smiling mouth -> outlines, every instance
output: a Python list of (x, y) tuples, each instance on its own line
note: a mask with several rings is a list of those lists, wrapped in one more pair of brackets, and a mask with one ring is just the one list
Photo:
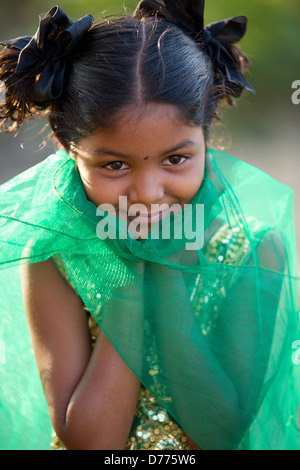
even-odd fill
[(169, 211), (164, 211), (153, 214), (141, 214), (133, 218), (139, 220), (139, 222), (144, 223), (153, 223), (157, 222), (168, 215), (169, 213)]
[(127, 217), (129, 221), (136, 220), (140, 223), (143, 224), (157, 223), (165, 217), (169, 215), (170, 211), (168, 210), (164, 210), (166, 211), (162, 211), (154, 213), (148, 213), (146, 214), (142, 213), (138, 213), (135, 215), (127, 215)]
[(136, 214), (128, 214), (128, 213), (124, 211), (120, 211), (119, 213), (119, 217), (130, 222), (136, 220), (138, 223), (143, 224), (151, 224), (159, 222), (161, 220), (169, 215), (171, 211), (172, 210), (168, 209), (166, 210), (165, 210), (153, 213), (141, 213), (138, 211), (136, 211)]

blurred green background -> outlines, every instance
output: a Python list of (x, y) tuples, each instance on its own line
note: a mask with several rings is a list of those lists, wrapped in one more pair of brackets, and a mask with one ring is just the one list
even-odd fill
[[(300, 105), (293, 104), (291, 98), (293, 92), (292, 83), (296, 80), (300, 80), (300, 0), (206, 0), (205, 24), (229, 17), (243, 14), (248, 17), (248, 32), (241, 44), (252, 63), (247, 79), (256, 90), (255, 96), (247, 92), (233, 109), (228, 109), (223, 115), (223, 120), (215, 125), (213, 134), (214, 140), (213, 145), (231, 154), (260, 168), (281, 182), (293, 188), (295, 196), (295, 214), (298, 245), (300, 247), (300, 125)], [(52, 149), (51, 142), (43, 149), (39, 151), (39, 144), (47, 135), (47, 129), (38, 136), (38, 124), (24, 127), (15, 139), (12, 135), (0, 134), (0, 182), (7, 180), (15, 174), (47, 156)], [(0, 0), (0, 40), (26, 35), (33, 35), (37, 27), (39, 13), (48, 11), (55, 3), (51, 0)], [(59, 0), (58, 5), (75, 20), (89, 12), (97, 19), (107, 15), (120, 15), (132, 12), (139, 1), (131, 0)], [(22, 142), (24, 150), (19, 147)]]

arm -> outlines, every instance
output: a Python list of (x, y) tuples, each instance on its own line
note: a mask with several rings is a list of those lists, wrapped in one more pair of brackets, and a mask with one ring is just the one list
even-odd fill
[[(240, 417), (245, 429), (249, 426), (257, 411), (269, 359), (273, 338), (277, 312), (286, 260), (282, 243), (278, 234), (271, 231), (265, 234), (256, 251), (259, 265), (271, 271), (257, 270), (252, 257), (249, 262), (249, 268), (239, 268), (239, 278), (229, 291), (220, 313), (215, 333), (215, 347), (222, 345), (223, 350), (230, 351), (230, 355), (219, 357), (220, 363), (233, 379), (239, 395)], [(256, 290), (257, 280), (263, 286), (260, 290)], [(259, 292), (259, 303), (256, 297), (256, 292)], [(230, 329), (226, 328), (227, 325), (233, 325)]]
[[(238, 279), (224, 300), (216, 330), (209, 335), (203, 336), (190, 304), (183, 277), (184, 273), (156, 265), (150, 267), (156, 293), (158, 313), (157, 324), (163, 320), (168, 325), (169, 333), (162, 335), (161, 330), (157, 325), (159, 348), (174, 406), (181, 424), (188, 423), (186, 430), (199, 445), (205, 449), (229, 449), (237, 446), (255, 415), (260, 398), (269, 356), (282, 279), (280, 275), (283, 269), (284, 257), (280, 249), (280, 241), (274, 236), (268, 236), (257, 249), (260, 265), (279, 272), (273, 275), (267, 272), (264, 286), (266, 290), (258, 291), (262, 316), (258, 314), (255, 280), (256, 276), (243, 278), (243, 268), (238, 270)], [(177, 388), (179, 379), (181, 384), (181, 391)], [(268, 294), (273, 291), (276, 295)]]
[[(159, 353), (166, 382), (175, 412), (174, 417), (180, 424), (188, 436), (202, 448), (208, 450), (232, 449), (232, 443), (236, 441), (236, 429), (238, 425), (238, 394), (232, 379), (223, 368), (208, 340), (203, 336), (188, 297), (184, 280), (181, 272), (172, 270), (164, 266), (152, 266), (157, 302), (157, 316), (155, 323)], [(172, 289), (176, 285), (176, 292)], [(163, 328), (159, 326), (163, 321)]]
[(24, 301), (35, 357), (49, 408), (50, 417), (55, 431), (67, 449), (120, 449), (124, 448), (132, 422), (138, 398), (140, 383), (118, 354), (104, 334), (100, 331), (93, 351), (91, 350), (87, 319), (81, 300), (67, 284), (51, 261), (22, 266), (22, 282)]

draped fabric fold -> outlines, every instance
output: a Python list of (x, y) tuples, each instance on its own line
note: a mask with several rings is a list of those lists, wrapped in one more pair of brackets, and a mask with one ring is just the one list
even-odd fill
[[(147, 240), (137, 240), (131, 237), (126, 225), (111, 214), (99, 214), (96, 207), (87, 199), (74, 162), (65, 151), (60, 150), (40, 164), (1, 186), (0, 211), (1, 344), (2, 350), (0, 397), (0, 441), (3, 448), (44, 448), (51, 439), (51, 428), (39, 380), (36, 373), (23, 311), (18, 265), (59, 257), (76, 291), (88, 310), (144, 386), (202, 449), (297, 449), (299, 435), (297, 427), (299, 361), (295, 360), (295, 346), (299, 340), (298, 278), (293, 213), (293, 194), (291, 190), (250, 165), (216, 150), (207, 150), (207, 157), (212, 161), (212, 170), (206, 172), (201, 188), (189, 206), (179, 216), (172, 214), (167, 218), (171, 236), (163, 237), (162, 221), (152, 229)], [(108, 238), (99, 239), (99, 223), (106, 227)], [(183, 221), (190, 224), (191, 230), (178, 236)]]

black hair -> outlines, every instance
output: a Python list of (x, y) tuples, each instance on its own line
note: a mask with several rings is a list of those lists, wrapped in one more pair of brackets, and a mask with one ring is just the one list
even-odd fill
[[(80, 43), (73, 57), (69, 57), (64, 82), (64, 91), (60, 97), (50, 102), (37, 102), (34, 97), (35, 77), (19, 80), (14, 75), (19, 53), (15, 48), (6, 47), (0, 54), (0, 80), (4, 82), (6, 87), (6, 102), (0, 105), (0, 117), (6, 125), (11, 122), (10, 129), (17, 127), (30, 117), (47, 113), (52, 130), (59, 140), (67, 150), (81, 138), (89, 135), (96, 129), (104, 128), (110, 125), (119, 117), (121, 112), (131, 106), (139, 106), (155, 102), (175, 105), (180, 110), (183, 120), (190, 125), (203, 127), (207, 139), (212, 120), (216, 115), (220, 100), (229, 98), (235, 93), (216, 83), (216, 77), (208, 56), (203, 48), (177, 27), (164, 20), (153, 17), (138, 19), (134, 17), (123, 17), (115, 19), (108, 19), (92, 26)], [(235, 55), (242, 65), (244, 56), (239, 53)]]

